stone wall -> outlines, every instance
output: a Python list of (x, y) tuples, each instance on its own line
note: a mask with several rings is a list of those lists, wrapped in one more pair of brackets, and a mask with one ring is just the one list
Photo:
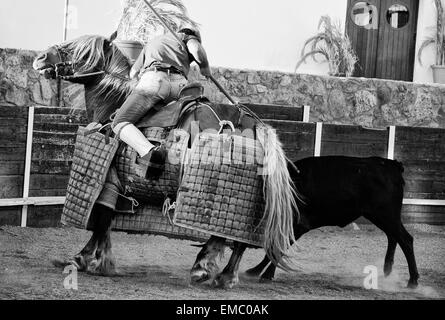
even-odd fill
[[(409, 126), (440, 127), (445, 128), (445, 85), (429, 85), (406, 82), (359, 78), (344, 78), (299, 74), (292, 74), (277, 72), (229, 69), (225, 68), (214, 68), (214, 77), (237, 101), (244, 102), (289, 105), (306, 105), (311, 106), (311, 121), (319, 121), (337, 124), (353, 124), (377, 128), (386, 127), (390, 125)], [(206, 83), (206, 95), (213, 101), (227, 101), (212, 83)], [(201, 79), (195, 69), (190, 79)]]
[[(33, 105), (56, 106), (60, 105), (75, 108), (84, 108), (85, 104), (83, 86), (70, 83), (63, 81), (60, 83), (54, 80), (48, 80), (41, 76), (32, 67), (32, 63), (37, 53), (33, 51), (14, 49), (0, 49), (0, 105), (9, 106), (28, 106)], [(58, 90), (59, 85), (62, 87), (59, 103)]]
[[(358, 78), (341, 78), (300, 74), (291, 74), (278, 72), (213, 68), (215, 79), (237, 100), (243, 102), (297, 106), (306, 105), (311, 106), (311, 121), (320, 121), (337, 124), (354, 124), (369, 127), (381, 128), (391, 125), (437, 127), (445, 128), (445, 85), (428, 85), (405, 82)], [(11, 105), (24, 106), (36, 104), (41, 105), (58, 105), (57, 92), (57, 81), (45, 79), (31, 68), (36, 52), (14, 49), (0, 49), (0, 105)], [(84, 95), (82, 86), (62, 82), (61, 105), (76, 108), (84, 108)], [(198, 79), (205, 84), (205, 94), (214, 102), (228, 102), (213, 84), (201, 78), (195, 67), (189, 79), (193, 81)]]

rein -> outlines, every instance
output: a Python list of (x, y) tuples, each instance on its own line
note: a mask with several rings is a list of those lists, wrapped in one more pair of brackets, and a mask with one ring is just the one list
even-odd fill
[(94, 71), (89, 73), (80, 74), (76, 75), (75, 68), (75, 63), (70, 60), (67, 61), (69, 54), (62, 46), (56, 45), (54, 47), (56, 51), (61, 62), (54, 65), (54, 69), (56, 78), (69, 81), (79, 79), (86, 78), (92, 76), (96, 76), (106, 74), (124, 81), (130, 80), (129, 76), (122, 76), (116, 73), (105, 70)]

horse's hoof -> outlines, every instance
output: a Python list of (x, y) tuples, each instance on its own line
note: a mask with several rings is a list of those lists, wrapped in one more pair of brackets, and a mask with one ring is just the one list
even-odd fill
[(259, 279), (259, 283), (263, 283), (265, 284), (272, 283), (273, 279), (269, 278), (266, 278), (262, 277)]
[(216, 288), (231, 289), (235, 286), (239, 284), (239, 279), (237, 276), (230, 274), (220, 274), (215, 277), (215, 278), (212, 283), (212, 286)]
[(87, 265), (86, 261), (84, 257), (80, 255), (76, 255), (76, 256), (69, 260), (60, 260), (56, 259), (52, 260), (52, 264), (56, 267), (59, 268), (64, 268), (71, 265), (75, 267), (79, 273), (80, 272), (85, 271), (87, 267)]
[(57, 267), (58, 268), (64, 268), (69, 265), (71, 265), (71, 262), (70, 262), (66, 260), (53, 259), (51, 262), (52, 262), (53, 266)]
[(116, 274), (115, 264), (113, 259), (94, 259), (89, 263), (87, 267), (87, 271), (89, 274), (103, 276), (112, 276)]
[(71, 263), (71, 264), (75, 266), (79, 272), (86, 271), (87, 269), (88, 264), (88, 260), (84, 256), (80, 255), (77, 255), (73, 257), (74, 258), (70, 261)]
[(198, 268), (191, 271), (191, 282), (194, 283), (202, 283), (210, 279), (210, 275), (208, 271), (202, 268)]
[(195, 264), (192, 269), (190, 273), (191, 275), (191, 282), (194, 283), (201, 283), (206, 281), (212, 278), (219, 272), (219, 268), (215, 261), (211, 261), (202, 261), (200, 262)]

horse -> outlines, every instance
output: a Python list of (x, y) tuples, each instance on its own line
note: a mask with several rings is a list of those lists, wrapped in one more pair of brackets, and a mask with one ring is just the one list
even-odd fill
[[(108, 38), (95, 35), (87, 35), (52, 46), (38, 55), (33, 62), (33, 68), (49, 78), (62, 77), (66, 80), (85, 85), (86, 110), (89, 121), (104, 124), (109, 123), (110, 117), (122, 104), (138, 82), (129, 78), (131, 63), (113, 42), (116, 37), (115, 33)], [(300, 215), (296, 199), (300, 199), (298, 192), (294, 187), (287, 166), (288, 160), (285, 155), (278, 137), (272, 128), (264, 123), (252, 112), (242, 105), (220, 105), (210, 104), (211, 108), (197, 107), (184, 122), (189, 124), (191, 118), (203, 120), (204, 126), (201, 130), (212, 129), (219, 130), (221, 125), (214, 115), (236, 125), (238, 130), (253, 129), (256, 133), (260, 127), (268, 134), (258, 134), (257, 138), (264, 150), (264, 161), (270, 168), (269, 173), (263, 176), (264, 210), (265, 229), (263, 246), (269, 259), (280, 268), (287, 270), (293, 269), (288, 259), (293, 249), (292, 244), (295, 240), (293, 225)], [(111, 251), (110, 228), (114, 214), (112, 210), (96, 203), (91, 214), (93, 235), (86, 245), (69, 263), (73, 264), (81, 271), (85, 270), (104, 275), (113, 274), (115, 266)], [(212, 284), (217, 287), (231, 288), (239, 283), (238, 268), (243, 254), (248, 245), (245, 243), (234, 241), (232, 254), (226, 267), (219, 274), (216, 259), (223, 252), (227, 243), (226, 238), (211, 236), (199, 252), (190, 272), (192, 282), (199, 283), (212, 279)], [(144, 121), (137, 126), (144, 127)]]

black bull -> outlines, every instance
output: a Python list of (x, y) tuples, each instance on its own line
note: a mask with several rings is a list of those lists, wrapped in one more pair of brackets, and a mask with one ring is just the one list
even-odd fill
[[(294, 162), (295, 166), (289, 165), (288, 169), (297, 189), (305, 198), (305, 203), (299, 203), (300, 213), (300, 221), (294, 224), (294, 231), (296, 240), (309, 231), (324, 226), (335, 226), (344, 227), (360, 217), (364, 217), (374, 224), (386, 234), (388, 241), (388, 246), (384, 264), (384, 273), (387, 277), (392, 271), (396, 246), (399, 244), (408, 262), (410, 276), (408, 287), (415, 288), (419, 277), (413, 249), (413, 238), (406, 230), (401, 221), (404, 181), (402, 176), (403, 167), (400, 162), (376, 157), (368, 158), (360, 158), (337, 156), (329, 156), (316, 158), (307, 158)], [(261, 275), (261, 281), (269, 281), (273, 279), (276, 268), (266, 256), (260, 264), (246, 272), (254, 277)], [(266, 271), (262, 272), (269, 265)]]

